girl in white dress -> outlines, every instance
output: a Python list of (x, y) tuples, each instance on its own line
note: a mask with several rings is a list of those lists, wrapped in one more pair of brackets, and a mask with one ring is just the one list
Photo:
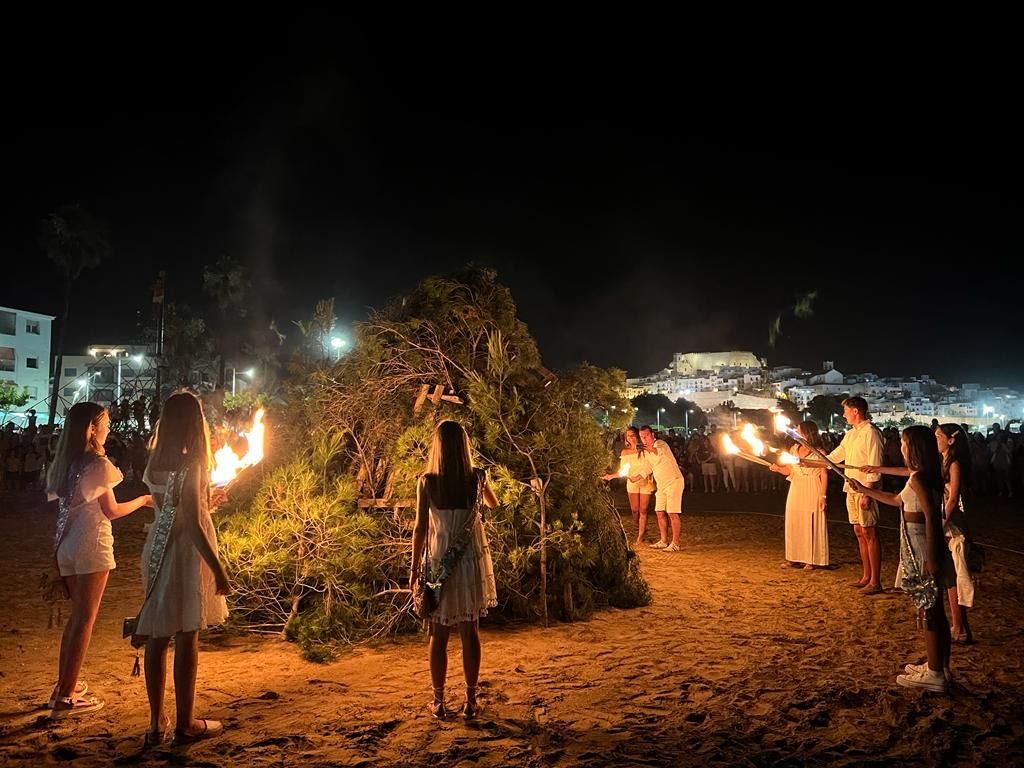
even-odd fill
[(645, 534), (650, 496), (655, 490), (653, 471), (639, 436), (638, 428), (630, 426), (625, 431), (626, 444), (619, 457), (619, 472), (603, 475), (602, 480), (609, 481), (618, 478), (626, 467), (626, 488), (630, 506), (638, 532), (635, 546), (642, 544)]
[[(414, 532), (410, 584), (414, 594), (420, 578), (426, 578), (428, 583), (443, 580), (437, 608), (429, 618), (429, 657), (433, 691), (432, 714), (442, 720), (447, 714), (444, 697), (448, 658), (447, 647), (451, 627), (457, 624), (461, 640), (466, 693), (462, 714), (467, 720), (476, 717), (479, 710), (476, 698), (481, 656), (478, 622), (497, 603), (496, 588), (490, 551), (483, 525), (482, 505), (492, 509), (498, 504), (482, 470), (475, 470), (472, 465), (469, 437), (458, 422), (444, 421), (437, 428), (428, 460), (427, 471), (420, 477), (417, 488), (417, 511)], [(426, 542), (426, 563), (421, 559)]]
[[(827, 468), (799, 465), (773, 465), (770, 470), (787, 476), (790, 484), (785, 511), (785, 551), (786, 565), (795, 567), (802, 566), (807, 570), (829, 565), (829, 557), (826, 510)], [(804, 421), (796, 428), (800, 435), (812, 445), (824, 451), (817, 425), (812, 421)], [(811, 451), (801, 445), (795, 445), (790, 452), (802, 459), (811, 457)]]
[(176, 709), (174, 744), (187, 744), (222, 732), (221, 722), (194, 718), (195, 685), (198, 662), (198, 631), (224, 622), (228, 614), (224, 596), (229, 592), (227, 573), (218, 558), (216, 532), (210, 515), (209, 482), (211, 459), (208, 428), (199, 400), (189, 392), (173, 394), (165, 404), (154, 438), (153, 449), (143, 477), (156, 499), (157, 516), (147, 535), (142, 556), (142, 575), (146, 598), (138, 616), (136, 636), (145, 640), (145, 672), (151, 719), (145, 742), (150, 747), (162, 742), (168, 725), (164, 712), (167, 649), (171, 638), (175, 639), (174, 678)]
[(152, 498), (147, 495), (120, 504), (112, 491), (124, 478), (105, 456), (103, 447), (109, 430), (109, 416), (102, 406), (89, 402), (74, 404), (67, 414), (54, 457), (47, 474), (48, 498), (60, 500), (55, 545), (55, 555), (58, 569), (71, 600), (71, 615), (61, 638), (58, 682), (48, 702), (51, 709), (50, 718), (55, 719), (102, 709), (103, 701), (95, 697), (84, 697), (87, 686), (79, 677), (110, 570), (115, 567), (111, 521), (129, 514), (143, 506), (152, 506)]
[(972, 545), (964, 499), (971, 486), (972, 474), (972, 461), (967, 436), (960, 425), (953, 423), (939, 425), (935, 430), (937, 446), (942, 457), (943, 476), (944, 482), (943, 515), (945, 539), (951, 554), (955, 571), (955, 583), (948, 588), (947, 594), (952, 620), (951, 634), (954, 642), (973, 643), (973, 636), (968, 617), (968, 610), (973, 607), (975, 592), (975, 581), (968, 565), (968, 555)]

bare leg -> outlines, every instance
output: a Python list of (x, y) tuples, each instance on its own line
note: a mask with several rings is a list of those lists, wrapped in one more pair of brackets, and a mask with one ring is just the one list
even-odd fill
[(432, 623), (430, 628), (429, 647), (429, 661), (434, 700), (433, 703), (434, 715), (444, 716), (444, 690), (446, 678), (448, 661), (447, 647), (451, 627)]
[(955, 585), (947, 588), (947, 597), (952, 621), (951, 632), (952, 636), (956, 637), (960, 635), (964, 632), (962, 621), (963, 614), (959, 605), (957, 588)]
[(149, 730), (154, 733), (165, 730), (166, 717), (164, 710), (164, 696), (166, 684), (166, 662), (169, 642), (170, 638), (155, 638), (147, 641), (146, 645), (144, 665), (146, 687), (150, 710), (150, 723)]
[(862, 574), (858, 583), (862, 586), (867, 585), (870, 581), (870, 562), (867, 550), (867, 545), (864, 533), (864, 529), (858, 524), (853, 525), (855, 535), (857, 539), (858, 549), (862, 565)]
[(175, 732), (184, 735), (195, 735), (205, 731), (205, 723), (194, 718), (195, 687), (198, 662), (198, 631), (176, 633), (173, 669), (176, 707), (176, 719)]
[(666, 517), (666, 513), (663, 511), (656, 511), (656, 515), (660, 534), (660, 542), (668, 542), (668, 527)]
[(467, 711), (476, 712), (476, 692), (478, 683), (481, 660), (481, 647), (477, 621), (459, 623), (459, 629), (462, 648), (463, 668), (466, 687), (466, 697)]
[(67, 698), (73, 695), (89, 645), (98, 610), (109, 575), (109, 570), (66, 577), (71, 598), (71, 616), (62, 638), (57, 698)]
[(926, 610), (925, 642), (928, 667), (935, 672), (942, 672), (949, 667), (951, 640), (949, 626), (942, 601), (937, 599), (931, 608)]
[(637, 502), (637, 513), (638, 527), (637, 544), (641, 543), (644, 538), (646, 529), (650, 494), (636, 494)]
[(679, 542), (681, 530), (681, 514), (669, 514), (668, 517), (671, 523), (672, 535), (672, 544), (679, 546)]
[(869, 586), (880, 586), (881, 552), (881, 545), (878, 537), (876, 528), (873, 526), (869, 527), (863, 527), (867, 548), (869, 572)]

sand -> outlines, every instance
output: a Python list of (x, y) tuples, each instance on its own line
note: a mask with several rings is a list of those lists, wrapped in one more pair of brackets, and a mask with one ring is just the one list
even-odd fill
[[(852, 534), (837, 504), (829, 534), (834, 570), (782, 570), (784, 497), (768, 493), (742, 497), (687, 495), (683, 552), (666, 554), (645, 547), (638, 553), (655, 598), (646, 609), (600, 611), (590, 621), (549, 627), (483, 622), (482, 718), (439, 722), (427, 713), (430, 693), (425, 641), (422, 636), (354, 649), (327, 665), (303, 661), (293, 645), (273, 639), (215, 634), (202, 638), (196, 714), (224, 721), (224, 735), (180, 750), (141, 751), (148, 715), (143, 679), (130, 676), (134, 655), (119, 633), (123, 617), (134, 613), (142, 597), (137, 570), (145, 513), (115, 522), (117, 569), (112, 573), (82, 677), (108, 704), (98, 713), (50, 724), (41, 705), (54, 681), (60, 630), (47, 628), (48, 612), (36, 593), (53, 525), (53, 511), (27, 496), (0, 499), (0, 560), (3, 612), (0, 616), (0, 760), (6, 765), (44, 765), (73, 760), (73, 765), (403, 766), (1012, 765), (1024, 764), (1020, 647), (1022, 642), (1021, 554), (991, 549), (973, 617), (977, 644), (954, 647), (954, 686), (949, 696), (899, 688), (894, 681), (903, 664), (924, 658), (910, 599), (895, 591), (863, 598), (847, 585), (860, 575)], [(992, 508), (979, 523), (980, 539), (1024, 551), (1024, 525), (1018, 512)], [(462, 693), (459, 640), (452, 638), (448, 700), (455, 707)], [(883, 579), (891, 586), (896, 565), (896, 531), (885, 529)], [(882, 525), (894, 526), (897, 513), (888, 511)]]

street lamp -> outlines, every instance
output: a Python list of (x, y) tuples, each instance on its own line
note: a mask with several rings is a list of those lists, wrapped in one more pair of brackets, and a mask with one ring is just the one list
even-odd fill
[(336, 353), (336, 360), (340, 360), (341, 349), (347, 344), (346, 340), (340, 337), (335, 336), (331, 340), (331, 346), (335, 349)]
[(687, 409), (685, 413), (685, 429), (688, 436), (689, 429), (688, 424), (688, 419), (689, 415), (693, 412), (692, 409)]
[[(237, 371), (233, 366), (232, 371), (232, 395), (234, 396), (236, 393), (236, 379)], [(255, 373), (255, 368), (251, 368), (240, 372), (245, 376), (252, 377)]]
[(663, 407), (658, 409), (656, 413), (657, 428), (660, 432), (660, 417), (661, 413), (665, 412), (666, 409)]

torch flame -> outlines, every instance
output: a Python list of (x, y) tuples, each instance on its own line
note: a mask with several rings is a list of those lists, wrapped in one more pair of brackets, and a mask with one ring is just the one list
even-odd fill
[(780, 452), (779, 456), (781, 464), (788, 465), (796, 465), (800, 464), (800, 458), (790, 453), (786, 452)]
[(618, 477), (627, 477), (630, 467), (630, 463), (624, 463), (618, 473)]
[(764, 443), (758, 439), (754, 430), (754, 426), (750, 423), (746, 423), (741, 432), (741, 436), (751, 447), (753, 454), (759, 456), (764, 455), (765, 449)]
[(263, 422), (264, 409), (260, 408), (254, 416), (250, 430), (244, 434), (247, 444), (247, 449), (244, 456), (240, 457), (226, 444), (214, 454), (215, 466), (211, 473), (211, 481), (214, 486), (225, 486), (238, 475), (240, 471), (263, 460), (264, 454), (264, 446), (265, 426)]
[(733, 442), (728, 434), (723, 434), (722, 446), (726, 453), (731, 454), (739, 454), (741, 451)]
[(774, 419), (776, 431), (785, 433), (790, 424), (791, 424), (790, 419), (781, 413), (777, 413)]

